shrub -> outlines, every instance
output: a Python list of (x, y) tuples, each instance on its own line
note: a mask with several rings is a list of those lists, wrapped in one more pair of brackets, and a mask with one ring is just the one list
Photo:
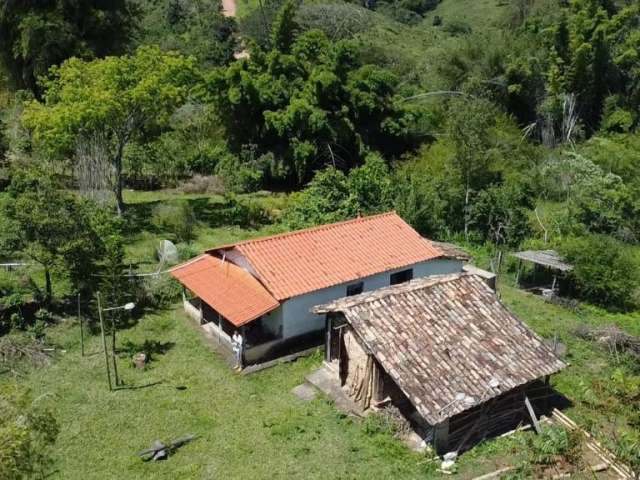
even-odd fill
[(155, 308), (164, 308), (169, 306), (179, 300), (182, 292), (182, 288), (178, 282), (168, 275), (158, 275), (144, 278), (143, 286), (144, 302), (147, 306)]
[(59, 431), (59, 426), (52, 414), (40, 405), (40, 401), (34, 400), (30, 392), (13, 383), (0, 384), (0, 430), (2, 437), (2, 455), (0, 455), (0, 479), (12, 479), (37, 478), (44, 477), (44, 469), (50, 465), (50, 448), (55, 441)]
[(194, 176), (182, 184), (180, 188), (185, 194), (205, 194), (203, 193), (222, 194), (225, 192), (224, 184), (222, 180), (219, 176), (211, 175), (212, 176), (195, 175)]
[(201, 252), (190, 244), (181, 244), (177, 246), (178, 254), (180, 260), (187, 260), (196, 256)]
[(553, 426), (552, 427), (544, 426), (540, 435), (528, 437), (528, 441), (530, 449), (530, 459), (532, 463), (543, 465), (549, 465), (555, 463), (560, 456), (568, 460), (572, 460), (576, 458), (580, 441), (579, 432), (571, 433), (567, 432), (564, 428)]
[(232, 194), (227, 194), (225, 198), (224, 206), (222, 212), (222, 217), (225, 223), (245, 227), (254, 227), (269, 222), (269, 215), (257, 202), (249, 200), (244, 200)]
[(453, 36), (460, 36), (469, 35), (472, 31), (471, 27), (467, 22), (457, 20), (453, 20), (446, 23), (443, 28), (448, 33)]
[(471, 208), (472, 227), (480, 234), (482, 238), (495, 244), (516, 245), (530, 233), (528, 222), (528, 212), (532, 207), (532, 197), (526, 189), (517, 184), (508, 184), (499, 186), (491, 186), (478, 194)]
[(263, 177), (263, 172), (255, 162), (244, 162), (234, 155), (228, 154), (221, 159), (216, 168), (215, 172), (220, 175), (227, 190), (238, 193), (255, 191), (259, 189), (262, 183)]
[(160, 204), (153, 208), (151, 222), (157, 228), (161, 230), (166, 231), (174, 235), (176, 240), (181, 241), (191, 241), (194, 237), (194, 230), (196, 222), (195, 215), (192, 207), (187, 203), (181, 203), (179, 204)]
[(38, 317), (35, 322), (28, 328), (28, 332), (31, 337), (36, 341), (41, 342), (45, 339), (45, 332), (47, 325), (47, 323)]
[(568, 261), (574, 265), (571, 275), (579, 296), (600, 305), (619, 308), (626, 308), (632, 306), (634, 294), (640, 285), (640, 278), (639, 267), (636, 259), (632, 254), (629, 247), (606, 235), (589, 235), (582, 237), (575, 237), (567, 239), (560, 247), (560, 251)]

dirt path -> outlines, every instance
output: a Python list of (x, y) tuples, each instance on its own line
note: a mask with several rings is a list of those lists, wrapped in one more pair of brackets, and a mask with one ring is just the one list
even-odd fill
[(222, 0), (222, 12), (225, 17), (235, 17), (237, 12), (237, 7), (236, 0)]
[[(222, 12), (225, 17), (236, 17), (237, 11), (237, 4), (236, 0), (222, 0)], [(243, 50), (239, 52), (234, 53), (234, 58), (239, 59), (244, 59), (249, 58), (249, 52), (243, 48)], [(238, 37), (243, 45), (242, 41), (240, 37)]]

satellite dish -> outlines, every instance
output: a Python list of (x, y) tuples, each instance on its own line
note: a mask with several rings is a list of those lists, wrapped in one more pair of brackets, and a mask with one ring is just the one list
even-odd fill
[(174, 243), (168, 240), (162, 240), (159, 245), (157, 252), (158, 258), (161, 265), (174, 264), (178, 262), (179, 258), (178, 251)]

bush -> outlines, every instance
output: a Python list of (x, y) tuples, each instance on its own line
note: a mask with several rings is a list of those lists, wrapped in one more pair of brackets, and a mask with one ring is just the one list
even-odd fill
[(574, 432), (570, 433), (561, 427), (549, 427), (545, 426), (542, 430), (541, 434), (528, 438), (530, 453), (530, 459), (532, 463), (542, 465), (549, 465), (555, 463), (560, 456), (572, 462), (577, 456), (580, 441), (579, 432)]
[(240, 226), (245, 228), (253, 227), (270, 222), (269, 214), (256, 202), (249, 200), (244, 200), (231, 193), (225, 196), (224, 205), (221, 216), (225, 223)]
[(609, 307), (626, 308), (633, 306), (634, 295), (640, 284), (640, 274), (637, 260), (631, 252), (629, 247), (606, 235), (590, 235), (582, 237), (575, 237), (567, 239), (560, 247), (560, 251), (567, 260), (574, 265), (571, 275), (579, 296), (594, 303)]
[(393, 204), (392, 192), (393, 184), (387, 164), (378, 154), (368, 154), (364, 164), (351, 170), (348, 175), (332, 167), (317, 172), (313, 179), (304, 190), (293, 196), (292, 202), (285, 216), (286, 223), (292, 228), (301, 228), (307, 226), (334, 222), (351, 218), (359, 214), (365, 215), (382, 212), (391, 209)]
[(472, 27), (467, 23), (462, 21), (454, 20), (446, 23), (443, 28), (448, 33), (453, 36), (460, 36), (469, 35), (472, 31)]
[(174, 235), (175, 239), (179, 241), (191, 241), (194, 237), (194, 230), (196, 223), (195, 215), (192, 207), (187, 203), (181, 203), (179, 204), (160, 204), (153, 208), (151, 222), (157, 228), (161, 230), (166, 231)]
[(177, 246), (179, 259), (183, 261), (190, 259), (196, 256), (201, 252), (190, 244), (181, 244)]
[(223, 194), (225, 191), (223, 180), (218, 176), (214, 176), (194, 175), (194, 176), (182, 184), (180, 188), (185, 194), (202, 194), (206, 193), (215, 194)]
[(157, 308), (164, 308), (171, 305), (180, 299), (182, 291), (181, 285), (169, 275), (160, 275), (156, 276), (146, 277), (143, 283), (144, 304), (150, 307)]
[(524, 187), (513, 183), (499, 186), (491, 186), (478, 194), (471, 208), (472, 227), (486, 241), (490, 241), (495, 244), (516, 245), (530, 233), (528, 222), (528, 213), (533, 207), (531, 193)]
[(215, 173), (221, 176), (226, 190), (237, 193), (257, 191), (261, 187), (263, 179), (263, 172), (255, 162), (244, 162), (234, 155), (228, 154), (221, 159), (216, 168)]
[(0, 479), (12, 479), (39, 478), (44, 477), (45, 469), (50, 466), (51, 458), (50, 448), (54, 443), (59, 432), (59, 426), (50, 411), (42, 407), (38, 401), (33, 399), (31, 392), (14, 383), (5, 383), (0, 385), (0, 430), (2, 438), (2, 455), (0, 455)]

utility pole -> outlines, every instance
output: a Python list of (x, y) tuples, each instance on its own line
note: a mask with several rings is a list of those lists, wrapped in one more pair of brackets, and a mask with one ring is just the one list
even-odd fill
[(103, 345), (103, 349), (105, 357), (106, 368), (109, 390), (111, 391), (113, 390), (111, 381), (111, 377), (109, 365), (109, 359), (107, 349), (105, 333), (104, 324), (101, 305), (100, 293), (98, 291), (97, 295), (97, 299), (101, 332), (102, 341)]

